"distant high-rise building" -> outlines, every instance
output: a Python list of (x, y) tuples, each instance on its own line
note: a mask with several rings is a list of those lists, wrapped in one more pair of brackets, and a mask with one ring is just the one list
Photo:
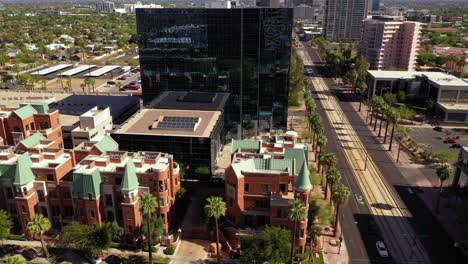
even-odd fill
[(392, 68), (399, 68), (406, 69), (410, 71), (414, 71), (416, 60), (417, 52), (419, 48), (419, 37), (422, 23), (403, 21), (400, 17), (378, 16), (373, 16), (373, 18), (364, 21), (364, 28), (362, 41), (359, 47), (359, 54), (367, 58), (370, 64), (370, 68), (374, 70), (382, 70)]
[(278, 0), (257, 0), (257, 6), (261, 7), (265, 7), (278, 8), (280, 7), (280, 1)]
[(165, 91), (195, 91), (226, 92), (230, 93), (228, 104), (225, 110), (227, 137), (238, 137), (256, 134), (260, 130), (268, 130), (274, 128), (286, 128), (287, 117), (293, 10), (284, 8), (263, 8), (203, 9), (166, 8), (162, 9), (137, 9), (137, 28), (139, 36), (139, 51), (142, 74), (142, 89), (144, 105), (149, 105), (160, 94)]
[(99, 13), (113, 13), (115, 8), (115, 4), (114, 3), (109, 1), (104, 1), (104, 0), (100, 2), (97, 2), (96, 5), (96, 11)]
[(372, 11), (378, 11), (380, 7), (380, 0), (371, 0), (372, 2)]
[(307, 20), (311, 22), (318, 23), (322, 23), (323, 21), (324, 11), (324, 7), (322, 6), (310, 6), (303, 4), (299, 5), (294, 7), (294, 19), (297, 20)]
[(325, 17), (324, 20), (325, 24), (324, 29), (324, 34), (326, 39), (334, 41), (351, 40), (361, 40), (363, 20), (366, 18), (368, 0), (327, 0)]
[(229, 0), (207, 0), (205, 3), (205, 7), (208, 8), (231, 8), (231, 1)]

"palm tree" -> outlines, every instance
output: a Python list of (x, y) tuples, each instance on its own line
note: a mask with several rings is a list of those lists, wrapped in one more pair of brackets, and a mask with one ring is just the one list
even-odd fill
[(91, 88), (90, 87), (91, 83), (91, 79), (89, 78), (85, 78), (84, 82), (88, 88), (88, 92), (91, 92)]
[[(330, 186), (330, 191), (331, 195), (333, 193), (335, 184), (337, 184), (340, 180), (341, 182), (341, 174), (339, 170), (335, 168), (331, 168), (327, 171), (326, 177), (326, 181), (325, 198), (326, 201), (327, 197), (327, 193), (328, 195), (327, 188), (329, 184)], [(330, 206), (332, 202), (332, 199), (330, 199)]]
[(334, 153), (324, 150), (320, 153), (319, 160), (319, 162), (322, 168), (321, 171), (322, 174), (326, 173), (325, 172), (325, 167), (330, 168), (336, 166), (337, 162), (338, 164), (338, 159), (336, 155)]
[(389, 151), (393, 150), (392, 149), (393, 140), (394, 136), (395, 129), (398, 125), (401, 119), (400, 115), (397, 111), (393, 111), (391, 112), (390, 113), (389, 118), (392, 124), (392, 128), (390, 140), (388, 152)]
[(65, 90), (67, 91), (71, 91), (72, 89), (72, 78), (71, 76), (67, 76), (66, 85)]
[(327, 138), (324, 134), (320, 134), (318, 138), (317, 139), (317, 147), (318, 155), (320, 154), (324, 146), (328, 143), (328, 139)]
[(439, 193), (436, 205), (436, 212), (438, 215), (439, 211), (439, 207), (441, 195), (442, 191), (443, 183), (450, 178), (450, 170), (449, 165), (445, 164), (444, 163), (441, 167), (437, 168), (436, 172), (437, 176), (438, 177), (440, 182)]
[(3, 258), (3, 263), (6, 264), (25, 264), (27, 263), (25, 259), (20, 255), (8, 255)]
[(391, 122), (390, 118), (394, 111), (395, 111), (392, 107), (388, 107), (385, 111), (386, 121), (386, 125), (384, 135), (384, 139), (383, 144), (386, 144), (388, 132), (388, 129)]
[(360, 95), (359, 103), (359, 107), (358, 111), (360, 112), (364, 96), (363, 96), (366, 92), (368, 88), (368, 87), (365, 81), (360, 81), (358, 82), (358, 86), (357, 88)]
[(375, 131), (377, 127), (378, 115), (381, 113), (384, 106), (385, 102), (383, 98), (379, 96), (374, 96), (375, 110), (375, 121), (373, 131)]
[(335, 212), (334, 233), (334, 237), (336, 237), (337, 230), (339, 218), (339, 211), (341, 206), (347, 203), (351, 194), (348, 187), (342, 184), (338, 184), (334, 190), (332, 194), (332, 198), (335, 204), (336, 209)]
[(312, 146), (314, 150), (316, 149), (316, 145), (319, 135), (324, 133), (324, 126), (320, 118), (320, 122), (316, 123), (314, 126), (314, 133), (313, 142), (313, 146)]
[[(380, 121), (378, 137), (380, 138), (381, 136), (382, 126), (385, 115), (388, 111), (390, 107), (384, 101), (380, 108)], [(388, 123), (388, 117), (387, 119), (387, 125)]]
[(121, 87), (122, 89), (122, 83), (121, 82), (117, 82), (116, 85), (116, 87), (119, 91)]
[(47, 231), (51, 228), (51, 224), (48, 218), (45, 217), (41, 214), (37, 214), (32, 217), (31, 221), (27, 223), (27, 227), (26, 228), (29, 233), (33, 235), (39, 235), (42, 248), (47, 258), (49, 257), (49, 255), (45, 242), (43, 238), (43, 233)]
[(156, 210), (158, 206), (158, 202), (156, 198), (153, 195), (149, 194), (144, 194), (141, 196), (140, 203), (140, 209), (142, 212), (142, 214), (146, 216), (147, 230), (147, 239), (149, 255), (149, 264), (152, 264), (152, 253), (151, 234), (151, 230), (150, 226), (151, 220), (151, 216)]
[(41, 79), (40, 81), (41, 85), (41, 89), (42, 91), (46, 91), (47, 89), (47, 80), (45, 79)]
[(211, 196), (206, 199), (207, 203), (204, 208), (205, 208), (208, 217), (213, 217), (215, 221), (216, 246), (217, 259), (217, 263), (219, 264), (221, 263), (220, 259), (219, 242), (218, 224), (218, 220), (220, 217), (225, 215), (226, 209), (226, 205), (225, 203), (221, 197)]
[(297, 224), (298, 221), (303, 221), (306, 217), (306, 212), (304, 204), (299, 200), (292, 200), (290, 203), (290, 207), (288, 213), (288, 219), (293, 222), (292, 236), (291, 245), (291, 263), (294, 263), (294, 246), (296, 238), (296, 234)]
[(85, 78), (84, 80), (80, 85), (80, 89), (81, 87), (83, 94), (85, 91), (85, 90), (87, 83)]
[(96, 80), (93, 78), (89, 78), (90, 85), (92, 86), (93, 90), (93, 92), (95, 92), (95, 88)]
[(16, 81), (19, 82), (19, 72), (21, 72), (21, 70), (22, 70), (20, 65), (16, 63), (15, 64), (12, 68), (12, 69), (16, 74)]

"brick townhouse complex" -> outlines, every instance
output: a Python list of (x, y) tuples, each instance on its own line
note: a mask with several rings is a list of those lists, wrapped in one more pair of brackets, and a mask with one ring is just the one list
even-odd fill
[(19, 108), (0, 108), (0, 139), (1, 137), (4, 145), (16, 145), (21, 141), (37, 133), (42, 134), (47, 139), (53, 141), (52, 147), (59, 148), (63, 148), (62, 130), (61, 128), (59, 110), (50, 110), (46, 103), (22, 103)]
[[(287, 214), (291, 201), (295, 199), (301, 200), (304, 204), (304, 209), (308, 212), (310, 193), (312, 186), (309, 179), (308, 160), (307, 162), (308, 146), (304, 143), (295, 143), (295, 136), (265, 136), (258, 140), (233, 140), (232, 163), (226, 170), (225, 197), (227, 208), (226, 218), (233, 224), (239, 227), (259, 227), (265, 225), (280, 226), (290, 230), (294, 223), (287, 219)], [(307, 219), (298, 223), (297, 231), (297, 243), (300, 252), (304, 252), (306, 243)]]
[(151, 152), (127, 152), (118, 150), (118, 144), (110, 137), (104, 136), (95, 142), (82, 142), (73, 150), (54, 147), (54, 141), (45, 139), (40, 133), (20, 142), (17, 146), (0, 146), (0, 198), (0, 209), (9, 211), (19, 232), (24, 232), (26, 225), (34, 214), (42, 214), (50, 220), (54, 228), (58, 229), (74, 220), (88, 224), (108, 222), (116, 220), (124, 227), (127, 238), (133, 239), (139, 236), (142, 220), (139, 208), (139, 197), (145, 193), (150, 193), (157, 197), (159, 202), (158, 214), (164, 219), (166, 233), (168, 232), (174, 206), (176, 192), (180, 189), (179, 167), (170, 154)]

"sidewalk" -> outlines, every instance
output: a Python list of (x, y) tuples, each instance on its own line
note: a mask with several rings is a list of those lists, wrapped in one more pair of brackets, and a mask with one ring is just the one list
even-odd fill
[[(380, 121), (379, 121), (376, 129), (373, 133), (376, 139), (380, 142), (382, 147), (387, 151), (388, 155), (392, 158), (407, 182), (409, 186), (417, 186), (419, 191), (414, 191), (421, 199), (429, 210), (434, 215), (453, 241), (462, 242), (468, 242), (468, 229), (464, 226), (458, 223), (455, 212), (449, 207), (443, 206), (451, 202), (451, 197), (441, 197), (439, 214), (436, 214), (435, 209), (436, 200), (438, 199), (439, 193), (438, 187), (441, 184), (435, 175), (435, 171), (424, 165), (412, 162), (409, 154), (402, 150), (400, 153), (399, 162), (396, 162), (399, 145), (395, 138), (392, 147), (392, 151), (388, 152), (389, 143), (389, 138), (387, 138), (387, 144), (383, 145), (383, 137), (385, 130), (385, 121), (382, 127), (382, 137), (378, 138), (378, 129)], [(364, 122), (366, 121), (367, 110), (367, 106), (362, 105), (359, 115)], [(359, 108), (359, 102), (351, 102), (351, 104), (357, 112)], [(462, 250), (463, 254), (468, 258), (468, 253), (466, 250)], [(389, 137), (391, 130), (389, 129), (388, 136)], [(415, 190), (413, 187), (411, 190)], [(448, 180), (445, 185), (449, 182)]]

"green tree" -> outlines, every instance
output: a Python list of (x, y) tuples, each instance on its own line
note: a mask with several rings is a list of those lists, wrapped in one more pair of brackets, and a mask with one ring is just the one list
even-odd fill
[(4, 256), (3, 261), (4, 264), (25, 264), (27, 263), (25, 259), (20, 255), (6, 255), (8, 256)]
[(152, 239), (151, 230), (151, 226), (150, 226), (152, 215), (157, 210), (158, 206), (158, 202), (156, 198), (152, 195), (150, 194), (145, 194), (141, 196), (140, 201), (140, 209), (145, 217), (146, 219), (147, 227), (146, 232), (147, 230), (147, 236), (146, 234), (149, 254), (149, 263), (152, 264), (152, 248), (151, 237)]
[(42, 248), (47, 258), (49, 257), (49, 253), (47, 249), (47, 246), (44, 240), (43, 236), (44, 232), (48, 231), (51, 227), (51, 224), (48, 218), (45, 217), (41, 214), (37, 214), (32, 217), (30, 222), (27, 223), (27, 227), (26, 228), (29, 233), (33, 235), (39, 235)]
[(450, 163), (454, 161), (456, 159), (456, 155), (453, 153), (449, 151), (440, 151), (435, 153), (435, 157), (437, 158), (439, 163), (445, 164), (450, 162)]
[(333, 153), (326, 150), (324, 150), (320, 153), (319, 158), (319, 166), (321, 166), (321, 172), (323, 175), (326, 171), (325, 170), (325, 166), (327, 169), (336, 166), (337, 162), (338, 164), (338, 159), (336, 155)]
[(108, 228), (111, 234), (111, 238), (114, 240), (117, 240), (121, 238), (124, 233), (124, 229), (123, 227), (119, 225), (117, 221), (113, 221), (111, 222), (107, 222), (102, 225), (107, 227), (105, 228)]
[(293, 227), (291, 231), (292, 235), (291, 244), (291, 263), (294, 263), (294, 252), (295, 252), (294, 248), (296, 239), (297, 223), (298, 221), (302, 221), (305, 220), (307, 213), (304, 204), (299, 200), (292, 200), (290, 203), (290, 207), (288, 211), (288, 219), (293, 222)]
[(71, 76), (67, 76), (66, 85), (67, 86), (66, 89), (68, 92), (72, 91), (72, 78)]
[(335, 210), (334, 233), (333, 235), (336, 237), (339, 219), (339, 217), (340, 207), (348, 202), (349, 198), (351, 194), (348, 187), (342, 184), (338, 184), (334, 190), (332, 194), (332, 198), (335, 204), (336, 209)]
[(84, 79), (82, 83), (80, 85), (80, 89), (81, 87), (83, 94), (85, 91), (85, 89), (87, 84), (86, 80), (88, 79)]
[(220, 197), (211, 196), (206, 199), (207, 203), (204, 208), (208, 217), (213, 217), (215, 221), (216, 246), (217, 259), (217, 263), (219, 264), (221, 263), (220, 259), (219, 242), (218, 224), (218, 220), (220, 217), (225, 215), (226, 209), (226, 205), (222, 198)]
[(153, 246), (157, 244), (160, 239), (160, 238), (164, 233), (164, 220), (160, 217), (152, 217), (151, 219), (151, 223), (149, 226), (146, 219), (147, 218), (143, 219), (142, 230), (143, 233), (148, 233), (148, 227), (150, 227), (150, 231), (152, 244)]
[(71, 246), (80, 250), (87, 250), (89, 247), (89, 234), (92, 232), (93, 228), (91, 225), (82, 224), (78, 222), (73, 222), (63, 227), (58, 241), (59, 244), (64, 245)]
[(440, 182), (439, 193), (435, 209), (437, 214), (439, 213), (439, 207), (440, 201), (443, 185), (444, 182), (449, 179), (451, 174), (450, 167), (446, 164), (445, 164), (436, 169), (437, 178), (438, 176)]
[[(327, 171), (326, 176), (326, 180), (325, 197), (325, 201), (327, 198), (328, 190), (327, 190), (329, 185), (330, 187), (330, 193), (333, 194), (335, 184), (337, 184), (340, 180), (341, 182), (341, 174), (339, 170), (335, 168), (331, 168)], [(330, 199), (330, 206), (332, 202), (332, 199)]]
[(355, 66), (356, 71), (358, 75), (357, 83), (366, 81), (368, 72), (370, 65), (366, 58), (362, 56), (358, 56), (356, 59)]
[(12, 220), (8, 212), (1, 210), (0, 211), (0, 240), (2, 240), (6, 239), (10, 235), (10, 231), (13, 226)]
[(384, 95), (384, 99), (387, 104), (392, 105), (393, 105), (398, 102), (396, 94), (391, 93), (387, 93)]
[(247, 236), (241, 237), (241, 252), (240, 263), (252, 264), (269, 263), (287, 263), (289, 262), (291, 246), (289, 241), (291, 236), (289, 230), (279, 227), (265, 226), (264, 230), (260, 234), (256, 234), (252, 236)]
[(389, 120), (392, 124), (392, 128), (390, 140), (389, 147), (388, 151), (391, 151), (392, 149), (393, 140), (394, 136), (395, 130), (401, 120), (399, 112), (394, 111), (390, 111), (388, 116)]
[(355, 93), (356, 93), (357, 81), (358, 83), (359, 77), (358, 72), (354, 69), (352, 69), (346, 73), (344, 77), (349, 83), (352, 87)]
[(368, 90), (368, 87), (366, 81), (358, 81), (357, 91), (358, 91), (360, 99), (359, 100), (359, 106), (358, 110), (360, 113), (361, 109), (362, 103), (366, 94)]
[(7, 62), (8, 63), (10, 61), (9, 57), (6, 55), (0, 55), (0, 66), (5, 66)]

